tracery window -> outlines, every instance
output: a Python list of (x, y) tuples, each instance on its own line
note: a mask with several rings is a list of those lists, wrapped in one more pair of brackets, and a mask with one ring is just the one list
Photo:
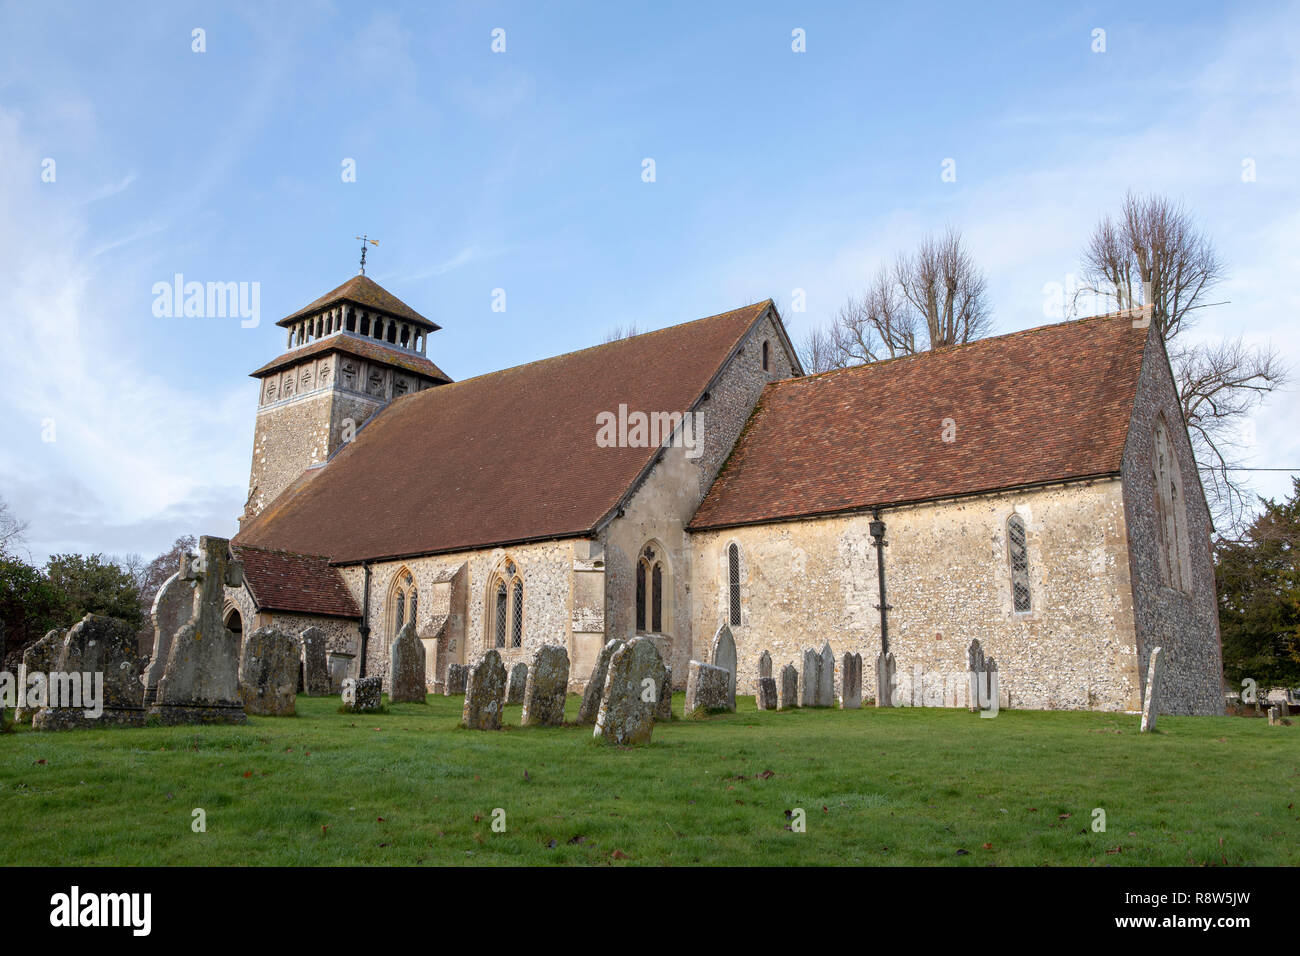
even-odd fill
[(417, 620), (417, 612), (418, 592), (412, 572), (404, 566), (395, 575), (389, 591), (389, 622), (388, 633), (390, 641), (396, 638), (405, 623)]
[(636, 572), (636, 630), (640, 633), (650, 632), (663, 633), (665, 615), (664, 611), (667, 570), (660, 550), (655, 544), (649, 544), (644, 547), (638, 560)]
[(512, 559), (507, 558), (498, 567), (489, 582), (486, 616), (488, 642), (489, 646), (501, 649), (522, 647), (524, 632), (524, 585), (520, 569)]

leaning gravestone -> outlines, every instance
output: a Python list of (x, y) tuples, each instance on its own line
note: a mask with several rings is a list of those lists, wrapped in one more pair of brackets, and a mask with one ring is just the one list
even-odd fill
[(684, 713), (687, 717), (702, 714), (735, 711), (729, 691), (730, 681), (729, 672), (721, 668), (698, 661), (691, 661), (689, 666)]
[(818, 693), (821, 682), (822, 658), (820, 654), (811, 648), (806, 648), (802, 655), (802, 669), (799, 676), (799, 703), (801, 707), (813, 707), (820, 706), (818, 702)]
[[(64, 639), (67, 633), (67, 629), (54, 629), (24, 651), (19, 671), (18, 684), (19, 701), (14, 718), (16, 723), (30, 724), (34, 714), (48, 704), (48, 678), (57, 666)], [(34, 706), (28, 707), (25, 703), (29, 689), (29, 678), (39, 677), (32, 689)]]
[(390, 702), (426, 703), (426, 651), (423, 643), (416, 634), (414, 621), (408, 621), (401, 629), (391, 648), (390, 655)]
[(735, 695), (737, 668), (737, 653), (734, 638), (728, 625), (724, 623), (716, 633), (711, 646), (711, 662), (713, 666), (721, 668), (729, 672), (729, 689), (730, 709), (735, 711)]
[(191, 617), (174, 635), (166, 664), (150, 714), (155, 715), (165, 724), (212, 723), (243, 724), (246, 718), (238, 687), (240, 641), (222, 622), (225, 587), (238, 587), (243, 583), (242, 564), (231, 556), (228, 539), (201, 536), (197, 555), (182, 555), (179, 577), (195, 587)]
[(459, 663), (449, 663), (447, 669), (444, 690), (444, 696), (462, 695), (466, 692), (467, 668)]
[(569, 673), (569, 661), (566, 649), (559, 645), (544, 645), (535, 652), (532, 663), (528, 670), (523, 702), (522, 722), (523, 726), (558, 726), (563, 725)]
[(239, 690), (246, 713), (265, 716), (293, 716), (296, 711), (296, 690), (301, 653), (297, 640), (291, 635), (273, 626), (263, 626), (256, 629), (245, 638), (240, 657)]
[(158, 686), (164, 674), (172, 642), (175, 634), (189, 619), (193, 612), (194, 592), (192, 584), (175, 573), (164, 582), (155, 597), (150, 615), (154, 633), (154, 643), (151, 661), (146, 671), (143, 703), (148, 708), (156, 702)]
[(382, 707), (382, 678), (377, 676), (356, 678), (345, 678), (342, 682), (342, 690), (343, 710), (354, 713), (378, 712)]
[(523, 704), (525, 697), (525, 693), (528, 674), (528, 665), (521, 661), (512, 666), (509, 671), (507, 690), (507, 704)]
[(592, 671), (583, 696), (578, 715), (578, 723), (587, 724), (594, 723), (598, 716), (610, 661), (614, 653), (626, 643), (622, 640), (615, 638), (607, 642), (601, 650)]
[(799, 705), (799, 678), (797, 669), (791, 664), (786, 664), (780, 672), (780, 683), (778, 689), (778, 710), (796, 709)]
[[(139, 656), (135, 631), (123, 620), (102, 615), (88, 614), (66, 634), (50, 683), (50, 704), (61, 704), (43, 708), (33, 716), (33, 730), (50, 730), (110, 726), (142, 726), (146, 719), (141, 678), (144, 662)], [(84, 685), (84, 676), (95, 675), (94, 682), (103, 684), (98, 689)], [(79, 693), (73, 693), (70, 700), (64, 690), (77, 680)], [(86, 712), (95, 709), (90, 699), (97, 696), (101, 712), (95, 716)]]
[(658, 696), (655, 716), (655, 720), (663, 722), (672, 721), (672, 670), (666, 664), (662, 667), (660, 677), (657, 682), (657, 690)]
[(772, 660), (769, 651), (765, 649), (760, 656), (758, 666), (758, 677), (760, 680), (765, 677), (772, 677)]
[(506, 671), (499, 654), (494, 648), (487, 651), (479, 661), (468, 670), (461, 726), (475, 730), (500, 730), (507, 679)]
[(1160, 686), (1163, 669), (1163, 652), (1162, 647), (1154, 647), (1151, 652), (1148, 670), (1146, 692), (1142, 713), (1140, 732), (1147, 732), (1156, 728), (1157, 719), (1160, 701)]
[(756, 703), (759, 710), (776, 710), (778, 703), (776, 681), (771, 677), (761, 677), (758, 681), (756, 695)]
[(330, 696), (333, 688), (333, 679), (329, 669), (327, 653), (327, 639), (324, 631), (317, 626), (309, 626), (300, 633), (299, 638), (302, 646), (303, 662), (304, 691), (307, 696)]
[(843, 655), (842, 666), (840, 703), (841, 709), (860, 709), (862, 702), (862, 658), (860, 653), (847, 652)]
[(610, 659), (603, 693), (593, 735), (619, 746), (630, 746), (650, 742), (659, 698), (657, 680), (662, 679), (663, 661), (653, 641), (647, 638), (636, 638), (616, 650)]

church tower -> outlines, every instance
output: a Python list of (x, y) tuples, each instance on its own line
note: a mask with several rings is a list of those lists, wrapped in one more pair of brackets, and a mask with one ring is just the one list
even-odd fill
[(260, 383), (248, 499), (241, 522), (258, 514), (308, 468), (325, 461), (369, 419), (391, 401), (408, 393), (447, 383), (451, 380), (426, 356), (427, 336), (441, 327), (416, 312), (362, 273), (276, 324), (286, 330), (288, 351), (250, 374)]

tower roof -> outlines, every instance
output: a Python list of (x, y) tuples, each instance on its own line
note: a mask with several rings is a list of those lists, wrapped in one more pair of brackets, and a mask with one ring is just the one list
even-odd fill
[(277, 322), (277, 326), (286, 327), (303, 317), (340, 303), (347, 303), (403, 319), (430, 331), (436, 331), (442, 327), (420, 314), (383, 288), (367, 276), (357, 275), (311, 303)]

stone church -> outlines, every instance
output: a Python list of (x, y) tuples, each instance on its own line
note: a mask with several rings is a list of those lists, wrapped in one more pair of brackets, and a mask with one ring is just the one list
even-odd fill
[[(226, 622), (236, 631), (266, 624), (325, 629), (336, 675), (387, 674), (390, 642), (409, 619), (426, 645), (429, 689), (440, 689), (449, 662), (470, 663), (491, 647), (510, 665), (552, 642), (568, 647), (575, 690), (585, 682), (600, 648), (610, 637), (650, 636), (682, 687), (690, 659), (707, 659), (712, 636), (726, 623), (737, 641), (740, 693), (753, 693), (759, 656), (768, 649), (778, 669), (810, 646), (877, 659), (884, 623), (904, 697), (917, 704), (954, 704), (935, 688), (963, 684), (972, 640), (998, 662), (1003, 707), (1139, 710), (1150, 649), (1165, 648), (1165, 711), (1192, 714), (1221, 713), (1221, 658), (1207, 510), (1162, 339), (1149, 324), (1127, 314), (1061, 323), (856, 368), (806, 376), (772, 301), (456, 382), (428, 357), (428, 340), (440, 327), (361, 274), (279, 322), (287, 337), (285, 352), (252, 373), (259, 388), (248, 503), (232, 547), (244, 565), (244, 585), (227, 590)], [(864, 694), (874, 696), (875, 671), (867, 666)]]

